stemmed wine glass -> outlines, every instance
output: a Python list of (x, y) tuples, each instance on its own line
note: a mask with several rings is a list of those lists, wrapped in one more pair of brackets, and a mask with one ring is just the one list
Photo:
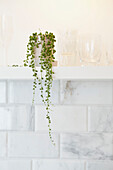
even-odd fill
[(2, 50), (1, 55), (1, 61), (0, 65), (5, 66), (9, 65), (8, 64), (7, 51), (11, 41), (13, 33), (13, 20), (12, 16), (2, 15), (4, 16), (0, 16), (0, 40), (1, 52)]
[(63, 31), (59, 31), (58, 34), (58, 46), (59, 58), (59, 62), (60, 66), (74, 66), (76, 63), (76, 45), (77, 35), (77, 31), (75, 30), (70, 30), (64, 29)]

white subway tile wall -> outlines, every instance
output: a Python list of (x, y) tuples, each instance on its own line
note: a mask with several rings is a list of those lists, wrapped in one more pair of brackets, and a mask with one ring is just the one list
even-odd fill
[(87, 165), (87, 169), (85, 170), (113, 170), (113, 161), (101, 161), (99, 162), (88, 162)]
[(94, 81), (90, 82), (92, 81), (61, 81), (60, 92), (61, 93), (60, 100), (62, 104), (87, 104), (85, 105), (92, 104), (112, 104), (112, 81), (99, 81), (101, 82)]
[(5, 132), (0, 132), (0, 157), (5, 157), (7, 153), (6, 147), (7, 145), (7, 136)]
[(43, 160), (33, 161), (33, 170), (84, 170), (84, 162), (80, 161), (82, 162), (78, 161), (79, 162), (75, 161), (59, 160), (54, 160), (50, 159), (52, 160)]
[(113, 151), (112, 147), (113, 143), (113, 135), (107, 134), (100, 134), (94, 133), (96, 134), (90, 133), (92, 134), (85, 133), (87, 134), (62, 134), (61, 137), (61, 157), (64, 158), (68, 158), (85, 159), (94, 159), (100, 160), (113, 159)]
[(45, 118), (46, 113), (45, 106), (41, 104), (40, 92), (38, 88), (36, 91), (36, 95), (35, 97), (36, 101), (34, 106), (32, 106), (32, 81), (16, 80), (6, 81), (0, 81), (0, 170), (68, 170), (112, 170), (113, 168), (113, 97), (113, 81), (81, 81), (61, 80), (54, 81), (51, 93), (52, 93), (51, 100), (54, 105), (50, 114), (52, 119), (52, 134), (55, 141), (55, 147), (50, 141), (48, 133), (47, 121)]
[(31, 161), (27, 160), (1, 160), (0, 163), (0, 169), (3, 170), (31, 170)]
[(8, 134), (8, 156), (11, 157), (34, 157), (51, 158), (57, 158), (59, 154), (58, 145), (58, 137), (57, 135), (53, 135), (53, 137), (56, 143), (55, 147), (51, 142), (48, 137), (48, 134), (42, 134), (44, 133), (39, 134), (33, 133), (15, 133), (13, 132)]
[(23, 103), (27, 104), (31, 104), (32, 102), (32, 81), (11, 81), (9, 82), (8, 91), (8, 99), (9, 103), (17, 103), (22, 104), (20, 103), (24, 104)]
[[(9, 91), (8, 99), (9, 103), (13, 103), (26, 104), (31, 104), (32, 102), (33, 92), (32, 94), (33, 90), (32, 92), (33, 85), (32, 81), (10, 81), (9, 84), (8, 93)], [(59, 100), (59, 81), (54, 81), (53, 83), (51, 95), (51, 100), (54, 104), (58, 104)], [(39, 88), (36, 89), (35, 102), (37, 104), (41, 104), (42, 102), (42, 100), (40, 96), (40, 92)]]
[[(60, 82), (56, 80), (55, 80), (52, 85), (51, 94), (51, 102), (54, 104), (58, 104), (59, 102), (59, 90)], [(37, 88), (36, 91), (35, 100), (36, 104), (41, 104), (42, 102), (42, 97), (41, 99), (40, 94), (41, 94), (39, 88)], [(44, 89), (45, 91), (45, 86)], [(45, 98), (45, 93), (44, 96)]]
[[(86, 112), (87, 110), (85, 106), (74, 106), (57, 105), (52, 107), (51, 117), (52, 123), (52, 130), (58, 132), (76, 132), (82, 131), (82, 132), (87, 130), (86, 121)], [(47, 112), (46, 111), (44, 106), (36, 106), (35, 109), (35, 116), (36, 114), (35, 121), (35, 126), (37, 131), (40, 130), (38, 131), (44, 130), (48, 131), (47, 125), (46, 114), (43, 114)]]
[(4, 81), (0, 81), (0, 103), (5, 103), (6, 101), (6, 82)]
[(105, 107), (107, 106), (102, 106), (98, 107), (94, 106), (92, 106), (88, 108), (88, 115), (89, 121), (88, 121), (89, 123), (88, 128), (90, 132), (113, 132), (113, 107), (109, 106)]
[(32, 131), (34, 128), (34, 111), (32, 107), (30, 106), (18, 105), (20, 106), (12, 106), (0, 107), (0, 130), (25, 130)]

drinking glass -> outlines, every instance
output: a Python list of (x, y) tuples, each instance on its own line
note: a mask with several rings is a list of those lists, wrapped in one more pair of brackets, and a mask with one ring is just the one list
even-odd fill
[(113, 42), (106, 42), (105, 50), (106, 60), (106, 64), (109, 65), (113, 65)]
[(77, 31), (75, 30), (62, 30), (64, 31), (60, 31), (58, 34), (58, 47), (59, 61), (59, 65), (62, 66), (74, 66), (76, 62), (76, 51), (77, 35)]
[(12, 38), (13, 32), (13, 21), (12, 16), (8, 16), (4, 15), (2, 16), (0, 16), (0, 43), (2, 51), (1, 58), (1, 65), (6, 66), (8, 65), (7, 52), (9, 46)]
[(101, 37), (99, 35), (89, 34), (85, 34), (83, 35), (79, 35), (78, 42), (78, 46), (77, 46), (79, 58), (80, 58), (80, 61), (83, 66), (86, 65), (99, 65), (101, 56), (102, 45), (101, 41)]

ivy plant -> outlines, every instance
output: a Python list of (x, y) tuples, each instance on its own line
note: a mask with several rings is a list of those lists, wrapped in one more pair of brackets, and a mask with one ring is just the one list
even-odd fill
[[(35, 91), (37, 87), (38, 86), (39, 86), (41, 97), (44, 104), (46, 108), (46, 117), (48, 121), (49, 136), (53, 144), (55, 144), (51, 133), (51, 119), (50, 114), (52, 102), (51, 104), (51, 90), (53, 79), (53, 75), (54, 73), (52, 69), (52, 63), (53, 63), (55, 59), (54, 55), (56, 51), (55, 49), (55, 45), (56, 39), (55, 41), (55, 36), (53, 33), (45, 31), (47, 32), (44, 33), (40, 32), (38, 33), (36, 32), (32, 34), (29, 38), (29, 41), (27, 45), (27, 51), (26, 58), (24, 61), (24, 66), (27, 67), (31, 67), (33, 72), (34, 81), (33, 82), (33, 95), (32, 104), (34, 104), (35, 96)], [(39, 76), (38, 70), (39, 70), (36, 65), (36, 50), (37, 48), (41, 48), (41, 51), (39, 56), (38, 57), (39, 61), (40, 71), (41, 76)], [(44, 75), (43, 73), (44, 71)]]

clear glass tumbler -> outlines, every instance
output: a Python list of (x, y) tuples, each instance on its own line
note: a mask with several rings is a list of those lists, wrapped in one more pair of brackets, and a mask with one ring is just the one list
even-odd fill
[(101, 38), (99, 35), (89, 34), (85, 34), (83, 35), (79, 35), (77, 49), (81, 64), (81, 65), (85, 66), (83, 65), (99, 65), (101, 56), (102, 45)]

